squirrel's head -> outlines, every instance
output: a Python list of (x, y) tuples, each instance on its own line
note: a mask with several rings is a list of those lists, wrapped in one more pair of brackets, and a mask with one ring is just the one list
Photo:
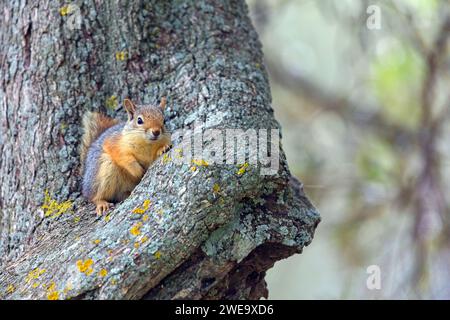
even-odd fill
[(125, 128), (126, 130), (138, 135), (147, 140), (154, 141), (159, 139), (163, 133), (165, 133), (163, 112), (166, 104), (166, 99), (162, 98), (159, 106), (149, 105), (136, 105), (129, 99), (124, 99), (124, 106), (128, 115), (128, 120)]

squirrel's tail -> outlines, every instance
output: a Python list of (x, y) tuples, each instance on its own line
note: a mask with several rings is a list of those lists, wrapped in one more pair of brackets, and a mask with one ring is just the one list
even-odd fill
[(80, 147), (80, 153), (82, 167), (87, 155), (88, 150), (90, 146), (104, 131), (118, 123), (118, 121), (109, 117), (96, 112), (88, 112), (84, 114), (82, 121), (83, 131), (82, 141)]

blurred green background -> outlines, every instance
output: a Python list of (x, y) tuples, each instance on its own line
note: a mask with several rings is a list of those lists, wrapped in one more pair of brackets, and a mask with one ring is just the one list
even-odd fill
[[(312, 243), (303, 253), (277, 263), (268, 273), (269, 299), (331, 299), (394, 298), (439, 299), (450, 298), (450, 224), (449, 220), (450, 142), (450, 2), (446, 0), (399, 0), (395, 1), (329, 0), (247, 0), (253, 22), (260, 36), (270, 78), (275, 114), (283, 128), (283, 145), (292, 173), (303, 182), (305, 191), (321, 213), (322, 219)], [(381, 290), (368, 290), (366, 268), (375, 264), (381, 269)]]

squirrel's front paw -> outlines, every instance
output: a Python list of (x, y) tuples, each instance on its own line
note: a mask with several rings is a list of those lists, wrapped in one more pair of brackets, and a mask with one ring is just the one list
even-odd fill
[(108, 201), (100, 200), (95, 202), (96, 206), (96, 211), (97, 215), (101, 215), (110, 208), (112, 204), (107, 202)]
[(169, 150), (171, 149), (172, 145), (173, 144), (170, 144), (162, 146), (159, 150), (158, 148), (157, 155), (158, 156), (160, 156), (165, 153)]

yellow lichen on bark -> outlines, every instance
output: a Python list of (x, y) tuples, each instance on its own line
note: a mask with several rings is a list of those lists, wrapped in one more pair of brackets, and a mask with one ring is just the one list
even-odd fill
[(56, 289), (56, 285), (54, 281), (51, 282), (51, 283), (47, 285), (47, 299), (50, 300), (58, 300), (59, 298), (59, 292), (54, 289)]
[(38, 278), (41, 275), (46, 272), (46, 269), (42, 269), (36, 268), (34, 270), (30, 271), (25, 279), (26, 282), (28, 283), (33, 280)]
[(106, 105), (108, 109), (115, 110), (117, 108), (118, 104), (117, 96), (115, 95), (111, 95), (106, 101)]
[(56, 291), (52, 291), (54, 292), (50, 292), (47, 296), (47, 299), (50, 300), (58, 300), (59, 298), (59, 293)]
[(55, 218), (67, 212), (72, 208), (73, 202), (69, 200), (60, 203), (54, 199), (53, 200), (49, 194), (48, 190), (45, 190), (44, 203), (41, 207), (41, 208), (44, 212), (44, 216), (47, 217), (52, 216), (50, 217)]
[(99, 272), (99, 276), (101, 277), (105, 277), (108, 273), (109, 272), (105, 269), (101, 269)]
[(192, 163), (200, 167), (201, 166), (209, 166), (209, 163), (206, 161), (202, 159), (194, 159), (193, 158)]
[(244, 164), (240, 166), (239, 170), (236, 172), (238, 176), (239, 175), (243, 175), (246, 171), (246, 170), (249, 166), (249, 165), (246, 161)]
[(116, 52), (116, 60), (121, 61), (122, 61), (126, 60), (128, 55), (126, 51), (120, 51)]
[(90, 259), (83, 260), (78, 260), (76, 263), (77, 267), (79, 271), (88, 275), (92, 274), (93, 270), (93, 260), (91, 259)]
[(151, 201), (147, 199), (145, 201), (144, 199), (143, 205), (140, 207), (136, 208), (131, 212), (138, 214), (142, 214), (146, 212), (149, 208), (151, 204)]
[(140, 227), (141, 229), (142, 223), (143, 222), (139, 222), (135, 224), (134, 224), (130, 230), (130, 232), (133, 236), (137, 236), (141, 234)]

